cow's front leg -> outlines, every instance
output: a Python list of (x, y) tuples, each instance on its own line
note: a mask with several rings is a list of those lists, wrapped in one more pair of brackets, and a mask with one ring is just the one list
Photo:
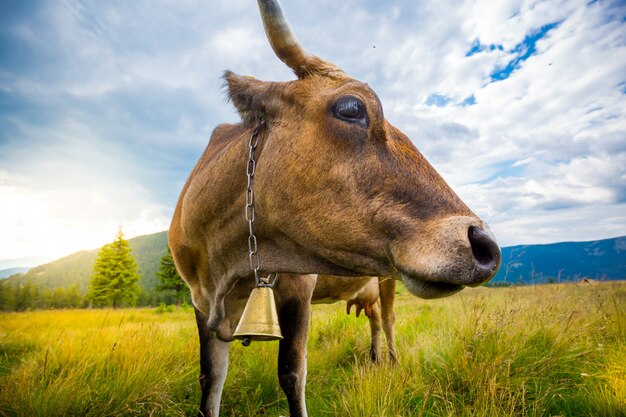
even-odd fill
[(229, 343), (221, 341), (217, 338), (214, 332), (209, 330), (207, 326), (208, 317), (201, 313), (199, 310), (195, 309), (196, 320), (199, 334), (200, 348), (200, 382), (202, 394), (198, 417), (218, 417), (222, 392), (228, 369), (228, 363)]
[(280, 341), (279, 347), (278, 368), (279, 383), (287, 398), (291, 417), (307, 417), (305, 397), (306, 373), (306, 348), (310, 318), (310, 301), (315, 282), (314, 277), (308, 276), (282, 275), (279, 278), (282, 296), (278, 308), (279, 321), (284, 339)]

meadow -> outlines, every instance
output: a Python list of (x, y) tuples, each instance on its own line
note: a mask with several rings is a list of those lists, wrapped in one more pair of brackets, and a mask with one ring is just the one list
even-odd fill
[[(344, 304), (314, 305), (308, 347), (307, 407), (311, 416), (615, 416), (626, 416), (626, 282), (469, 289), (447, 299), (424, 301), (401, 290), (396, 303), (396, 337), (400, 364), (369, 364), (369, 327), (365, 318), (345, 315)], [(192, 309), (143, 309), (38, 311), (0, 314), (0, 416), (194, 416), (200, 395), (198, 381), (198, 346)], [(224, 391), (221, 416), (286, 416), (287, 406), (276, 377), (277, 343), (254, 343), (245, 349), (240, 343), (232, 343), (229, 374)]]

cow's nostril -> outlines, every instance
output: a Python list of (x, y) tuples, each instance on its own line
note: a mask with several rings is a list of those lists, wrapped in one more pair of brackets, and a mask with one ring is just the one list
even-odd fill
[(497, 271), (501, 258), (500, 248), (492, 237), (482, 229), (471, 225), (468, 230), (468, 237), (473, 255), (475, 259), (477, 270), (478, 268), (476, 279), (481, 282), (491, 278)]

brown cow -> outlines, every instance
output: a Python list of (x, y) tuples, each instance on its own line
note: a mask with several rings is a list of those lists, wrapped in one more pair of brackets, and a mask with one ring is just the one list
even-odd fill
[(225, 76), (229, 96), (242, 118), (242, 124), (218, 126), (184, 187), (175, 210), (167, 238), (178, 270), (191, 289), (200, 339), (201, 399), (200, 416), (217, 416), (228, 365), (229, 342), (255, 280), (249, 264), (249, 228), (244, 216), (247, 194), (249, 142), (258, 140), (254, 181), (255, 229), (262, 274), (273, 272), (294, 274), (278, 280), (275, 287), (278, 315), (284, 339), (280, 342), (278, 362), (279, 382), (288, 399), (291, 416), (306, 416), (305, 398), (306, 362), (306, 343), (310, 314), (310, 302), (315, 280), (309, 274), (353, 276), (392, 276), (403, 281), (412, 294), (432, 299), (453, 294), (468, 286), (478, 286), (496, 274), (501, 257), (499, 248), (486, 225), (457, 196), (402, 132), (385, 120), (380, 100), (368, 85), (350, 77), (335, 65), (307, 54), (297, 42), (275, 1), (257, 0), (268, 38), (277, 56), (294, 71), (298, 79), (288, 82), (265, 82), (227, 72)]
[(370, 359), (376, 363), (381, 359), (381, 329), (385, 333), (390, 361), (393, 363), (397, 362), (394, 339), (395, 314), (393, 310), (393, 305), (395, 297), (395, 280), (391, 278), (363, 277), (339, 277), (324, 275), (318, 275), (312, 297), (312, 304), (330, 304), (341, 300), (346, 301), (346, 313), (350, 314), (352, 306), (355, 306), (356, 316), (359, 317), (361, 310), (364, 310), (370, 324), (371, 336)]

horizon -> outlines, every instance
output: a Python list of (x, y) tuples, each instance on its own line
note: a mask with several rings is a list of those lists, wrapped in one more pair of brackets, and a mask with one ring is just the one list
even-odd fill
[[(61, 256), (53, 259), (48, 259), (40, 263), (29, 265), (18, 264), (19, 261), (25, 259), (37, 259), (32, 257), (28, 257), (13, 259), (0, 259), (0, 271), (10, 269), (23, 267), (31, 269), (40, 266), (55, 262), (61, 259), (69, 257), (81, 252), (98, 251), (102, 246), (92, 248), (86, 248), (70, 253)], [(586, 240), (568, 241), (560, 241), (544, 243), (534, 243), (514, 245), (500, 246), (502, 249), (506, 249), (521, 246), (539, 246), (563, 244), (574, 243), (579, 243), (594, 242), (624, 238), (626, 238), (626, 235), (619, 235), (607, 238)], [(167, 230), (163, 230), (158, 232), (153, 232), (141, 235), (130, 237), (123, 236), (126, 240), (130, 240), (147, 236), (169, 232)], [(115, 239), (111, 239), (110, 241), (103, 244), (111, 243)], [(12, 265), (10, 266), (4, 266), (6, 265)]]
[[(501, 247), (601, 240), (626, 236), (626, 43), (624, 39), (626, 8), (620, 1), (580, 1), (531, 3), (527, 1), (423, 2), (397, 1), (392, 5), (352, 0), (340, 4), (327, 0), (312, 4), (299, 0), (281, 4), (301, 45), (309, 52), (335, 63), (360, 81), (368, 82), (381, 98), (387, 119), (404, 132), (470, 208), (491, 225)], [(38, 0), (34, 3), (4, 5), (0, 28), (0, 244), (0, 262), (23, 258), (56, 259), (110, 242), (121, 224), (128, 239), (166, 230), (181, 189), (217, 124), (239, 120), (224, 96), (222, 74), (226, 69), (263, 80), (294, 80), (292, 73), (276, 58), (266, 40), (255, 3), (242, 0), (209, 6), (198, 0), (156, 7), (149, 1), (84, 4), (74, 0), (60, 4), (51, 0)]]

